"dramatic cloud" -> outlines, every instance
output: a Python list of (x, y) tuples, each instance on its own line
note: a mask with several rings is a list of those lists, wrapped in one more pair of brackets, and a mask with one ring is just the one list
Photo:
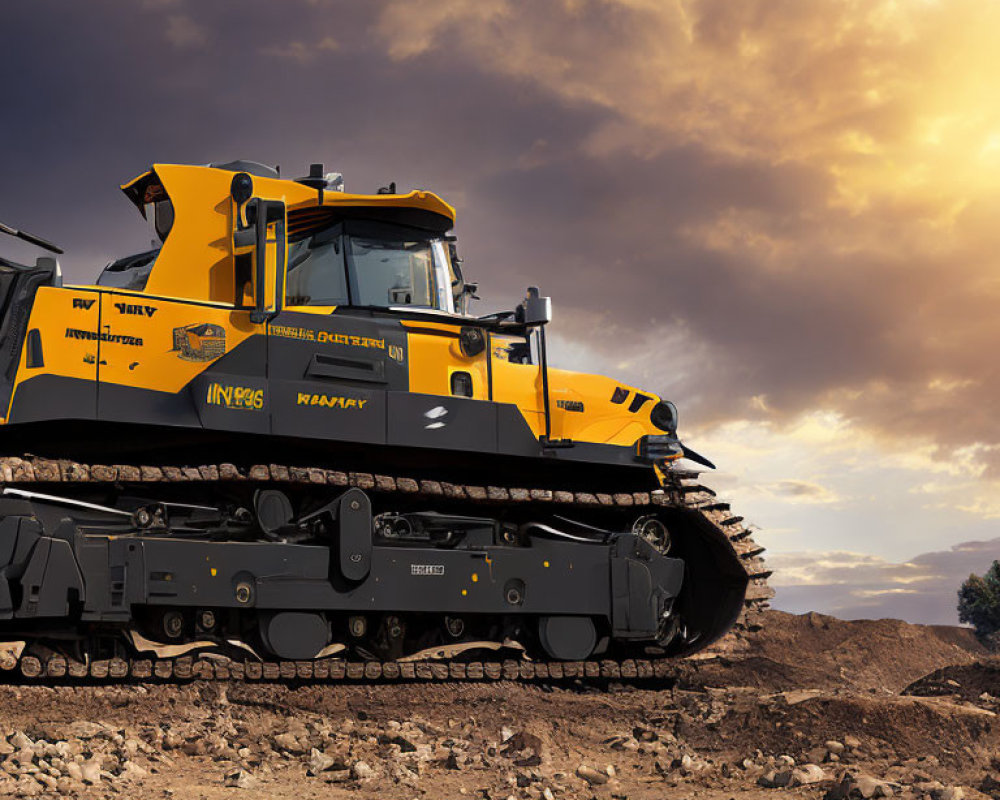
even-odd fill
[[(980, 356), (1000, 334), (991, 309), (1000, 297), (995, 221), (1000, 205), (991, 170), (1000, 165), (1000, 106), (983, 63), (995, 63), (993, 33), (1000, 22), (1000, 6), (975, 2), (852, 5), (839, 2), (572, 2), (525, 7), (505, 2), (428, 2), (390, 3), (377, 26), (392, 57), (412, 63), (441, 48), (456, 51), (483, 70), (543, 87), (565, 104), (601, 108), (607, 112), (576, 149), (545, 148), (520, 168), (498, 175), (488, 188), (496, 203), (517, 210), (533, 251), (558, 275), (578, 275), (558, 296), (573, 307), (598, 312), (597, 299), (631, 307), (627, 319), (608, 311), (618, 327), (634, 333), (639, 325), (681, 330), (717, 355), (717, 368), (677, 387), (682, 395), (698, 394), (701, 418), (730, 416), (756, 396), (778, 420), (819, 405), (870, 421), (891, 435), (924, 432), (948, 447), (999, 440), (997, 419), (985, 411), (1000, 389), (1000, 372)], [(591, 291), (617, 265), (628, 265), (632, 281), (609, 294)], [(542, 228), (529, 224), (545, 209), (548, 224)]]
[[(850, 550), (894, 561), (964, 541), (996, 539), (1000, 514), (1000, 368), (992, 354), (1000, 337), (1000, 188), (1000, 99), (995, 90), (1000, 4), (973, 0), (843, 2), (839, 0), (556, 0), (527, 4), (504, 0), (290, 0), (286, 2), (147, 0), (139, 2), (38, 0), (5, 8), (0, 64), (7, 76), (0, 132), (0, 219), (64, 243), (68, 278), (89, 281), (104, 260), (146, 246), (145, 231), (115, 187), (155, 160), (203, 163), (245, 157), (282, 165), (285, 175), (302, 174), (312, 160), (344, 172), (349, 189), (370, 191), (389, 182), (437, 190), (458, 207), (462, 251), (487, 300), (481, 312), (515, 304), (527, 285), (539, 285), (555, 297), (554, 359), (567, 366), (616, 374), (677, 400), (686, 438), (722, 467), (711, 481), (764, 527), (761, 537), (774, 554)], [(31, 250), (12, 245), (3, 252), (31, 257)], [(918, 599), (897, 592), (901, 607)]]

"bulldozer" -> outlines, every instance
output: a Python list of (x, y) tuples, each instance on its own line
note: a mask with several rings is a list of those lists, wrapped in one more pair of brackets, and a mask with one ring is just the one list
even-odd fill
[(303, 661), (341, 653), (385, 661), (436, 651), (453, 658), (486, 647), (517, 647), (526, 659), (560, 661), (689, 656), (715, 643), (767, 595), (759, 553), (748, 529), (696, 483), (690, 464), (713, 465), (678, 439), (678, 409), (666, 399), (615, 379), (551, 367), (545, 333), (552, 319), (552, 300), (531, 286), (516, 309), (480, 316), (471, 312), (479, 285), (466, 280), (453, 231), (456, 210), (430, 191), (348, 193), (340, 176), (315, 163), (304, 178), (282, 179), (278, 170), (252, 161), (206, 165), (157, 164), (120, 188), (156, 234), (152, 249), (108, 263), (93, 285), (66, 285), (51, 242), (4, 225), (2, 231), (51, 252), (27, 266), (0, 257), (0, 454), (0, 618), (0, 639), (17, 641), (16, 657), (62, 655), (79, 660), (238, 647), (256, 657)]

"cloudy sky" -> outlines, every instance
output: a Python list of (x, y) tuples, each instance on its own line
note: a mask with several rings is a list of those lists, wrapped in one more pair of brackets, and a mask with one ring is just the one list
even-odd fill
[[(953, 621), (957, 583), (1000, 555), (1000, 369), (1000, 95), (996, 91), (1000, 5), (996, 0), (552, 0), (211, 0), (10, 0), (0, 32), (3, 102), (0, 117), (0, 220), (61, 242), (68, 278), (88, 282), (108, 259), (142, 248), (148, 233), (116, 187), (154, 161), (203, 163), (244, 157), (282, 166), (284, 175), (303, 174), (312, 160), (344, 172), (349, 190), (370, 191), (388, 182), (436, 190), (456, 205), (467, 272), (482, 285), (482, 312), (512, 305), (530, 282), (555, 296), (555, 346), (561, 365), (611, 373), (670, 396), (680, 405), (685, 439), (721, 465), (710, 481), (762, 530), (758, 537), (771, 550), (780, 607), (857, 616), (900, 616), (916, 621)], [(8, 255), (28, 255), (14, 243), (3, 243)]]

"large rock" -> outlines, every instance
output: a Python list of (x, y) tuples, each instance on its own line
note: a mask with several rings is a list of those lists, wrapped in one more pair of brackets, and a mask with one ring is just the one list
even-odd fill
[(302, 754), (306, 752), (306, 748), (301, 743), (296, 735), (290, 732), (274, 735), (274, 741), (275, 747), (294, 754)]
[(143, 780), (148, 774), (147, 770), (132, 760), (125, 763), (119, 778), (130, 782)]
[(224, 779), (224, 785), (228, 787), (243, 789), (249, 788), (256, 782), (251, 774), (244, 770), (240, 769), (227, 774)]
[(80, 764), (81, 776), (83, 782), (93, 785), (97, 784), (100, 780), (101, 770), (99, 761), (95, 759), (90, 759)]
[(799, 786), (810, 785), (827, 780), (827, 774), (822, 768), (815, 764), (806, 764), (792, 770), (789, 783), (790, 786)]
[(606, 784), (609, 780), (609, 776), (603, 772), (597, 770), (585, 764), (581, 764), (576, 771), (576, 775), (587, 782), (591, 786)]
[(789, 769), (771, 770), (758, 778), (758, 785), (765, 788), (783, 788), (789, 786), (792, 779), (793, 771)]
[(309, 775), (314, 776), (331, 769), (336, 765), (338, 760), (331, 756), (313, 747), (310, 752), (307, 769)]
[(65, 730), (67, 738), (75, 738), (83, 740), (87, 740), (108, 735), (109, 731), (107, 727), (101, 723), (83, 720), (77, 720), (70, 724)]
[(844, 776), (840, 783), (829, 790), (823, 800), (851, 800), (856, 799), (867, 800), (871, 798), (890, 797), (894, 795), (894, 789), (888, 782), (879, 780), (868, 775), (863, 774), (853, 775), (849, 774)]

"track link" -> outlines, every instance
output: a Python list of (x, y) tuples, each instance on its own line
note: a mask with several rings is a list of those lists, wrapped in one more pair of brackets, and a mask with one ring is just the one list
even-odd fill
[[(663, 488), (649, 492), (592, 493), (530, 488), (468, 485), (395, 476), (263, 463), (244, 468), (228, 463), (195, 466), (95, 465), (25, 456), (0, 458), (0, 484), (24, 488), (26, 484), (93, 483), (148, 484), (195, 482), (206, 483), (245, 481), (275, 484), (302, 484), (356, 487), (372, 493), (393, 493), (464, 500), (489, 506), (532, 502), (575, 507), (613, 506), (638, 508), (679, 507), (695, 510), (724, 533), (750, 578), (742, 612), (732, 632), (696, 658), (743, 649), (750, 635), (761, 628), (761, 617), (775, 593), (766, 581), (771, 574), (761, 556), (765, 549), (753, 540), (753, 529), (732, 513), (728, 503), (718, 501), (714, 491), (698, 482), (700, 473), (676, 469), (668, 470)], [(56, 654), (46, 657), (0, 647), (0, 676), (29, 681), (90, 682), (219, 680), (303, 682), (424, 681), (662, 681), (674, 677), (682, 668), (677, 659), (611, 660), (577, 662), (513, 660), (481, 661), (346, 661), (338, 658), (307, 661), (280, 661), (234, 660), (214, 653), (200, 657), (183, 656), (171, 659), (114, 659), (77, 662)]]

